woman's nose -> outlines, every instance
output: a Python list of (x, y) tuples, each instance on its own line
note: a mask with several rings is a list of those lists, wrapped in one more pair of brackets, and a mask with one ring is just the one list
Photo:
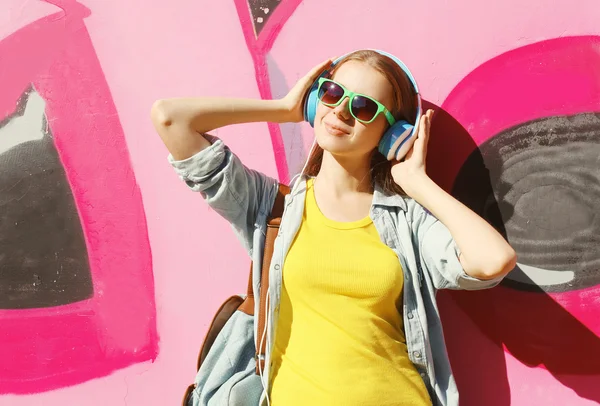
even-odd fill
[(343, 120), (348, 120), (351, 116), (350, 112), (349, 111), (349, 97), (345, 97), (339, 105), (334, 108), (334, 114)]

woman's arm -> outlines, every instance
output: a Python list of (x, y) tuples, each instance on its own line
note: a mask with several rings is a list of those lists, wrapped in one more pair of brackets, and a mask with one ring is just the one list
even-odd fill
[(290, 112), (281, 100), (259, 100), (251, 99), (199, 97), (195, 98), (178, 98), (158, 100), (152, 105), (151, 118), (156, 130), (167, 148), (175, 160), (184, 160), (210, 146), (212, 144), (202, 135), (212, 130), (229, 125), (253, 122), (271, 122), (280, 123), (289, 121), (291, 116)]
[(433, 214), (437, 219), (447, 227), (461, 252), (459, 259), (464, 271), (472, 277), (484, 280), (497, 278), (505, 275), (516, 266), (516, 255), (514, 250), (496, 230), (483, 219), (442, 189), (427, 176), (420, 176), (414, 176), (411, 182), (419, 183), (418, 187), (413, 187), (411, 197)]
[(392, 170), (394, 178), (407, 194), (430, 212), (448, 229), (460, 252), (459, 260), (465, 272), (471, 277), (483, 280), (493, 279), (504, 276), (513, 269), (516, 264), (516, 255), (514, 250), (494, 228), (478, 215), (443, 190), (428, 177), (425, 170), (425, 158), (432, 111), (423, 116), (418, 137), (406, 160), (395, 164)]
[(208, 204), (212, 208), (230, 223), (238, 237), (250, 254), (253, 249), (253, 236), (255, 223), (262, 223), (270, 211), (278, 189), (277, 181), (257, 171), (247, 168), (241, 161), (222, 141), (208, 134), (210, 130), (237, 123), (266, 121), (272, 122), (299, 121), (303, 120), (302, 105), (304, 95), (317, 76), (329, 63), (325, 62), (317, 66), (297, 83), (282, 100), (261, 100), (218, 98), (183, 98), (159, 100), (152, 105), (151, 118), (157, 131), (170, 153), (169, 160), (177, 173), (190, 189), (201, 193)]
[(151, 110), (151, 119), (158, 133), (169, 151), (175, 160), (182, 160), (190, 157), (211, 145), (202, 135), (212, 130), (229, 125), (253, 122), (272, 122), (276, 123), (291, 122), (299, 122), (303, 120), (303, 103), (305, 94), (318, 75), (330, 66), (330, 59), (316, 66), (302, 78), (296, 84), (283, 99), (275, 100), (261, 100), (234, 98), (211, 98), (207, 97), (162, 99), (155, 102)]

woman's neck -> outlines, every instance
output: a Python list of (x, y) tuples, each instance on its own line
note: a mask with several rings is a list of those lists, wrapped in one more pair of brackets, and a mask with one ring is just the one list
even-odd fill
[(320, 170), (316, 178), (316, 182), (320, 183), (322, 188), (330, 191), (334, 195), (340, 197), (347, 194), (355, 192), (373, 194), (371, 182), (370, 165), (370, 156), (367, 156), (362, 159), (355, 157), (346, 157), (334, 156), (328, 152), (324, 151)]

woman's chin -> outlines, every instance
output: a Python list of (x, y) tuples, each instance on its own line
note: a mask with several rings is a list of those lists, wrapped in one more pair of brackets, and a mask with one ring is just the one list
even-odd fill
[(319, 146), (324, 150), (332, 154), (337, 155), (345, 155), (351, 152), (353, 148), (348, 136), (342, 137), (338, 136), (334, 136), (327, 134), (325, 134), (317, 139)]
[(367, 156), (370, 156), (373, 151), (378, 145), (374, 145), (361, 143), (357, 143), (350, 137), (342, 138), (330, 136), (326, 135), (317, 139), (317, 143), (323, 150), (335, 156), (359, 158)]

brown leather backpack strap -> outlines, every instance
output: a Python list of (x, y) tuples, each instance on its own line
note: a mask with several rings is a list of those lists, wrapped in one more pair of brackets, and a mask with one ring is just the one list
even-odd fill
[[(285, 195), (289, 194), (290, 190), (288, 186), (279, 183), (279, 189), (269, 217), (267, 220), (268, 224), (273, 218), (280, 218), (283, 214), (285, 202)], [(251, 262), (250, 267), (249, 280), (247, 290), (247, 295), (239, 310), (249, 315), (254, 315), (254, 303), (253, 280), (253, 265)], [(261, 282), (261, 286), (268, 286), (268, 278), (265, 285), (263, 285), (264, 280)], [(269, 259), (270, 261), (270, 254)]]
[(279, 184), (279, 189), (269, 216), (268, 221), (277, 218), (281, 218), (283, 214), (285, 206), (285, 196), (289, 194), (290, 190), (289, 186), (283, 184)]
[(238, 309), (239, 310), (251, 316), (254, 315), (254, 305), (255, 303), (253, 289), (253, 273), (252, 269), (254, 264), (251, 262), (250, 267), (249, 278), (246, 297)]
[(258, 321), (258, 335), (256, 357), (256, 372), (258, 375), (260, 370), (264, 370), (266, 343), (266, 338), (265, 333), (267, 294), (269, 283), (269, 271), (275, 242), (278, 232), (285, 205), (285, 196), (290, 193), (290, 188), (280, 183), (278, 192), (269, 217), (267, 223), (266, 235), (261, 272), (261, 282), (259, 302), (259, 308), (257, 317)]

